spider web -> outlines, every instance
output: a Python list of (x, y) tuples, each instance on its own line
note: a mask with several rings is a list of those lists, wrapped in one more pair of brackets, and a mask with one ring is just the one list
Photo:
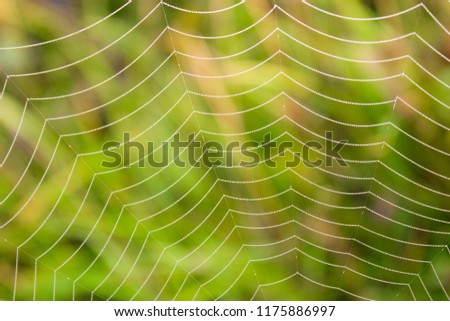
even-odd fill
[[(382, 300), (448, 300), (450, 292), (450, 201), (449, 32), (442, 18), (450, 14), (447, 2), (384, 2), (365, 7), (361, 2), (293, 1), (156, 1), (126, 1), (101, 10), (93, 4), (68, 9), (54, 4), (54, 14), (36, 24), (41, 28), (20, 33), (27, 25), (2, 30), (0, 57), (2, 76), (0, 131), (0, 271), (0, 298), (6, 300), (290, 300)], [(202, 142), (261, 141), (268, 132), (276, 142), (294, 142), (284, 155), (273, 155), (273, 161), (297, 156), (308, 141), (317, 141), (324, 145), (348, 140), (341, 153), (348, 166), (309, 166), (305, 161), (293, 167), (282, 166), (270, 167), (263, 161), (256, 166), (178, 167), (173, 156), (165, 168), (152, 168), (135, 154), (129, 167), (104, 168), (103, 144), (109, 141), (123, 142), (123, 133), (130, 133), (131, 142), (155, 142), (155, 155), (179, 133), (186, 138), (192, 133)], [(71, 25), (76, 10), (85, 10), (85, 26)], [(26, 4), (35, 15), (42, 14), (40, 5)], [(325, 159), (331, 156), (318, 149), (313, 156)], [(37, 41), (20, 44), (20, 37)], [(233, 150), (234, 157), (243, 158), (239, 151)]]

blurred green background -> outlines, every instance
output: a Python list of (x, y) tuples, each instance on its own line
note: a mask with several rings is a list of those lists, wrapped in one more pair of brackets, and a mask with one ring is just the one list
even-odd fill
[[(0, 83), (3, 87), (0, 115), (0, 300), (158, 300), (362, 300), (448, 300), (450, 292), (450, 133), (449, 94), (450, 72), (449, 1), (353, 1), (226, 1), (152, 1), (1, 0), (0, 5)], [(180, 167), (173, 163), (164, 168), (140, 167), (137, 152), (130, 167), (104, 168), (101, 161), (110, 160), (102, 153), (103, 143), (123, 140), (124, 133), (129, 133), (133, 141), (159, 146), (179, 132), (183, 138), (194, 132), (201, 141), (261, 141), (268, 132), (279, 143), (291, 140), (295, 145), (284, 155), (274, 156), (275, 168), (262, 163), (255, 167)], [(350, 166), (322, 166), (314, 168), (304, 163), (289, 169), (284, 163), (309, 140), (325, 144), (325, 132), (332, 131), (334, 141), (348, 140), (341, 154)], [(318, 152), (311, 156), (324, 160), (327, 156)], [(237, 161), (245, 157), (236, 153)]]

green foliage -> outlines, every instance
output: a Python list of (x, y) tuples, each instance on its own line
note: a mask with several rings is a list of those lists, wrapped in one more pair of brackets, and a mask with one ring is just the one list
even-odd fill
[[(134, 1), (107, 18), (101, 20), (124, 5), (124, 1), (8, 1), (0, 3), (0, 47), (8, 47), (57, 40), (40, 45), (0, 51), (1, 82), (6, 84), (0, 107), (0, 162), (0, 219), (0, 299), (72, 300), (233, 299), (299, 300), (368, 299), (447, 299), (450, 290), (449, 259), (450, 134), (449, 99), (449, 36), (432, 17), (447, 24), (450, 11), (447, 1), (424, 1), (425, 6), (383, 19), (366, 19), (390, 15), (415, 6), (416, 1), (310, 1), (313, 5), (341, 16), (366, 18), (353, 20), (330, 15), (299, 1), (250, 0), (231, 9), (207, 14), (187, 12), (174, 7), (206, 12), (234, 5), (233, 1), (170, 1), (166, 6), (157, 1)], [(136, 152), (131, 167), (104, 168), (102, 148), (106, 142), (123, 140), (124, 132), (145, 145), (150, 141), (159, 146), (178, 132), (185, 138), (195, 132), (202, 141), (261, 141), (269, 131), (277, 142), (294, 141), (294, 146), (287, 155), (275, 157), (277, 161), (301, 151), (304, 143), (313, 140), (325, 145), (325, 131), (332, 131), (336, 141), (349, 140), (342, 152), (349, 165), (314, 168), (302, 163), (294, 168), (262, 164), (252, 168), (179, 167), (172, 163), (163, 168), (139, 167)], [(76, 32), (99, 21), (95, 26)]]

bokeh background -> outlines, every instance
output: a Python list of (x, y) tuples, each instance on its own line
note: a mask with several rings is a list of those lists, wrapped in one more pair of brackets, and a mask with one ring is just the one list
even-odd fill
[[(150, 1), (2, 0), (0, 4), (0, 163), (0, 299), (5, 300), (359, 300), (449, 300), (450, 289), (450, 92), (450, 6), (448, 1), (321, 1), (261, 0), (233, 1)], [(131, 167), (105, 168), (104, 143), (123, 140), (124, 133), (129, 133), (133, 141), (158, 146), (179, 134), (186, 139), (192, 132), (203, 142), (261, 141), (268, 132), (279, 143), (291, 140), (295, 145), (283, 155), (272, 156), (277, 166), (238, 167), (238, 162), (246, 157), (235, 152), (236, 165), (228, 167), (180, 167), (172, 162), (162, 169), (140, 164), (137, 149), (133, 150)], [(326, 145), (326, 131), (333, 132), (333, 141), (348, 140), (341, 153), (349, 165), (345, 168), (332, 160), (332, 166), (311, 167), (303, 162), (291, 169), (284, 164), (310, 140)], [(325, 161), (328, 156), (319, 150), (312, 156)]]

